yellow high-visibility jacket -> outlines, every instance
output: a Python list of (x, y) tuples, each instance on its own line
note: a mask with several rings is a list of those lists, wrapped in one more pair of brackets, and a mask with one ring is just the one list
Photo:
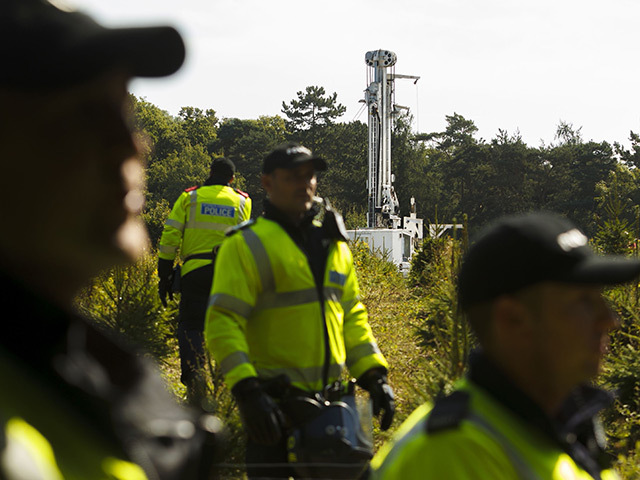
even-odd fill
[[(593, 480), (592, 476), (583, 469), (557, 444), (533, 428), (474, 383), (464, 379), (459, 384), (457, 390), (470, 394), (468, 412), (457, 426), (427, 433), (426, 422), (433, 410), (430, 404), (423, 404), (403, 423), (392, 440), (383, 446), (372, 461), (373, 474), (371, 480), (386, 480), (397, 479), (410, 480), (435, 479), (468, 480), (482, 479), (505, 480)], [(618, 475), (611, 469), (605, 469), (600, 472), (602, 480), (619, 480)]]
[(240, 229), (225, 240), (218, 253), (205, 327), (206, 343), (231, 388), (239, 381), (248, 377), (272, 378), (281, 374), (287, 374), (295, 387), (308, 391), (320, 391), (325, 385), (338, 379), (346, 365), (351, 375), (358, 377), (372, 367), (388, 367), (374, 339), (368, 321), (366, 309), (359, 299), (359, 290), (350, 250), (345, 242), (331, 239), (322, 287), (317, 288), (307, 257), (277, 222), (261, 217), (254, 223)]
[(213, 248), (221, 244), (225, 237), (226, 230), (249, 219), (252, 206), (251, 198), (245, 193), (225, 185), (210, 185), (199, 187), (193, 187), (184, 191), (175, 203), (165, 225), (159, 244), (159, 258), (166, 260), (174, 260), (179, 253), (185, 263), (182, 268), (182, 275), (211, 263), (211, 258), (203, 258), (187, 259), (193, 255), (208, 254), (212, 253)]
[[(36, 478), (46, 480), (147, 480), (147, 476), (140, 466), (123, 457), (118, 448), (105, 438), (107, 434), (93, 425), (88, 425), (86, 419), (72, 410), (73, 402), (60, 397), (60, 393), (37, 382), (11, 358), (0, 353), (0, 372), (6, 385), (11, 385), (10, 394), (0, 396), (1, 432), (4, 438), (3, 461), (0, 467), (0, 478)], [(43, 431), (39, 430), (31, 423), (32, 419)]]

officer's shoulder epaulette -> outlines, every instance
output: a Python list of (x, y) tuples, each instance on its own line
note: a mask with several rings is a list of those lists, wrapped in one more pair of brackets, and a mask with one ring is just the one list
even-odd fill
[(450, 429), (457, 428), (462, 420), (466, 418), (469, 412), (469, 406), (470, 396), (468, 392), (457, 390), (447, 396), (437, 399), (433, 408), (427, 417), (425, 427), (427, 433), (432, 433)]
[(256, 223), (256, 219), (250, 219), (241, 223), (226, 230), (225, 234), (227, 237), (231, 236), (236, 233), (247, 228)]
[(244, 197), (247, 198), (249, 197), (249, 194), (236, 188), (234, 188), (235, 192)]
[(184, 190), (184, 191), (188, 193), (198, 189), (200, 187), (198, 186), (194, 186), (190, 187)]

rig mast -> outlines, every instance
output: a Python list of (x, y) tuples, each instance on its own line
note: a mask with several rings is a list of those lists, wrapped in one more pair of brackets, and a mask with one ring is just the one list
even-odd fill
[(365, 91), (365, 102), (368, 108), (368, 128), (369, 136), (368, 149), (369, 167), (367, 227), (372, 228), (399, 228), (400, 218), (396, 215), (399, 211), (399, 203), (393, 185), (393, 176), (391, 170), (391, 134), (393, 109), (392, 100), (394, 88), (393, 76), (387, 71), (394, 66), (397, 60), (396, 54), (387, 50), (368, 51), (365, 56), (365, 62), (373, 73), (371, 82)]
[(406, 274), (410, 266), (410, 261), (417, 243), (423, 239), (423, 220), (417, 218), (415, 200), (411, 198), (410, 216), (401, 219), (398, 199), (393, 185), (394, 179), (391, 167), (391, 137), (393, 118), (399, 109), (407, 109), (393, 103), (395, 78), (408, 78), (417, 81), (420, 77), (405, 75), (396, 75), (393, 70), (397, 57), (395, 53), (387, 50), (376, 50), (365, 53), (365, 62), (370, 70), (369, 75), (371, 81), (365, 91), (365, 102), (368, 109), (368, 154), (369, 170), (367, 186), (368, 194), (367, 228), (348, 231), (350, 237), (366, 242), (372, 250), (386, 252), (391, 260)]

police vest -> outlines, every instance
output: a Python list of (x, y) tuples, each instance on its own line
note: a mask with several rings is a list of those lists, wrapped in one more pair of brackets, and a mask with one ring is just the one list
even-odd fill
[[(234, 189), (228, 186), (217, 185), (194, 187), (184, 191), (175, 203), (165, 224), (159, 244), (159, 258), (173, 261), (179, 252), (185, 264), (182, 268), (182, 275), (211, 263), (211, 259), (206, 256), (211, 255), (214, 248), (222, 243), (225, 237), (225, 231), (232, 227), (249, 219), (251, 212), (251, 200), (246, 193)], [(190, 259), (194, 255), (198, 257)]]
[(332, 240), (328, 251), (323, 284), (317, 287), (306, 256), (278, 223), (261, 217), (257, 221), (229, 237), (223, 244), (218, 254), (205, 328), (207, 345), (225, 376), (229, 387), (247, 377), (271, 378), (285, 373), (296, 387), (309, 391), (320, 391), (325, 385), (339, 378), (345, 365), (356, 378), (370, 368), (387, 365), (375, 342), (368, 322), (366, 310), (359, 298), (359, 290), (350, 250), (345, 242)]
[[(422, 405), (403, 423), (393, 440), (384, 446), (372, 460), (373, 480), (387, 480), (401, 478), (405, 480), (439, 478), (458, 480), (484, 479), (509, 480), (593, 480), (592, 476), (581, 468), (557, 445), (515, 416), (484, 391), (465, 379), (460, 382), (457, 393), (469, 394), (467, 410), (461, 415), (454, 404), (450, 411), (441, 412), (441, 417), (429, 428), (430, 416), (436, 412), (429, 404)], [(618, 475), (612, 470), (602, 470), (601, 480), (619, 480)]]

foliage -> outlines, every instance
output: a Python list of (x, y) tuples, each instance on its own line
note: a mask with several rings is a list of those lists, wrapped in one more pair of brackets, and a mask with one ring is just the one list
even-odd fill
[(344, 212), (348, 221), (357, 219), (352, 218), (356, 211), (364, 214), (364, 220), (353, 226), (366, 227), (366, 218), (367, 198), (366, 183), (368, 175), (367, 146), (367, 126), (360, 122), (339, 123), (326, 127), (323, 131), (323, 139), (314, 151), (327, 160), (328, 169), (319, 175), (318, 194), (329, 199), (338, 210)]
[[(416, 199), (418, 217), (450, 224), (463, 217), (471, 234), (501, 215), (538, 209), (549, 210), (571, 218), (591, 236), (597, 249), (610, 253), (636, 253), (640, 227), (640, 135), (630, 131), (630, 149), (615, 143), (584, 139), (580, 128), (563, 121), (558, 125), (553, 145), (527, 146), (519, 134), (500, 130), (490, 141), (478, 138), (475, 122), (456, 112), (445, 117), (446, 125), (441, 132), (413, 133), (411, 117), (403, 113), (395, 119), (392, 135), (392, 164), (401, 211), (407, 212), (412, 197)], [(366, 223), (368, 158), (367, 125), (361, 122), (338, 123), (344, 110), (335, 93), (328, 96), (322, 87), (312, 86), (297, 92), (297, 99), (282, 103), (282, 115), (255, 119), (217, 118), (215, 110), (184, 107), (175, 118), (144, 99), (131, 96), (131, 107), (147, 175), (146, 205), (143, 217), (153, 240), (157, 240), (172, 204), (183, 189), (204, 182), (211, 159), (223, 155), (233, 160), (238, 171), (236, 186), (248, 192), (254, 200), (253, 217), (260, 214), (262, 158), (276, 145), (290, 139), (302, 142), (327, 159), (329, 168), (319, 176), (319, 193), (343, 213), (348, 228), (362, 227)], [(391, 363), (390, 378), (397, 393), (398, 413), (393, 426), (397, 426), (414, 407), (449, 387), (460, 374), (473, 339), (456, 309), (454, 285), (458, 259), (464, 246), (455, 239), (426, 240), (416, 255), (408, 278), (403, 278), (379, 251), (373, 256), (361, 242), (352, 245), (364, 303), (369, 309), (371, 324), (381, 348)], [(174, 304), (166, 310), (159, 306), (154, 275), (155, 261), (152, 254), (138, 265), (108, 272), (96, 279), (78, 300), (79, 308), (105, 327), (122, 331), (162, 360), (167, 378), (179, 397), (184, 394), (178, 376), (176, 344), (173, 338)], [(640, 458), (639, 377), (640, 326), (637, 286), (613, 288), (608, 294), (622, 321), (622, 328), (614, 334), (601, 383), (620, 392), (619, 400), (607, 416), (607, 431), (619, 456), (618, 467), (628, 478), (640, 475), (634, 462)], [(241, 430), (232, 400), (210, 368), (211, 406), (224, 417), (233, 433)], [(233, 462), (241, 462), (242, 443), (237, 434), (231, 444)], [(383, 441), (394, 429), (378, 433), (377, 442)]]
[(334, 121), (345, 113), (346, 109), (344, 105), (337, 103), (337, 92), (327, 96), (324, 87), (314, 86), (309, 86), (303, 91), (297, 91), (297, 99), (291, 100), (289, 104), (282, 102), (282, 113), (288, 118), (287, 127), (294, 135), (294, 139), (314, 150), (318, 149), (319, 129), (332, 125)]
[(117, 267), (98, 276), (77, 298), (77, 307), (81, 313), (102, 328), (110, 329), (124, 335), (159, 360), (165, 359), (173, 353), (176, 345), (173, 339), (175, 330), (175, 317), (177, 313), (175, 306), (165, 309), (161, 305), (157, 291), (156, 256), (148, 254), (136, 264)]
[(244, 180), (244, 188), (240, 188), (249, 192), (254, 201), (252, 216), (257, 216), (261, 211), (256, 201), (262, 190), (260, 181), (262, 165), (262, 160), (272, 148), (285, 141), (287, 132), (284, 121), (280, 116), (271, 117), (263, 116), (256, 120), (244, 120), (233, 118), (223, 120), (218, 130), (218, 138), (214, 146), (219, 153), (233, 161), (237, 171), (241, 173)]
[[(394, 264), (390, 262), (383, 252), (371, 252), (367, 244), (357, 240), (350, 245), (353, 253), (354, 264), (360, 287), (360, 297), (368, 311), (370, 324), (378, 344), (390, 365), (389, 380), (393, 387), (396, 398), (396, 413), (393, 424), (396, 428), (416, 408), (428, 398), (425, 388), (429, 381), (427, 367), (429, 359), (419, 345), (418, 326), (421, 322), (420, 316), (423, 300), (415, 295)], [(393, 428), (386, 432), (379, 431), (374, 421), (376, 446), (378, 446), (392, 434)]]
[(620, 471), (626, 474), (623, 478), (639, 478), (640, 470), (636, 462), (640, 455), (640, 285), (635, 283), (610, 289), (607, 294), (612, 306), (620, 320), (620, 328), (611, 335), (611, 342), (608, 355), (606, 356), (600, 381), (603, 386), (616, 393), (616, 400), (613, 408), (606, 412), (605, 423), (613, 452), (618, 452), (618, 466)]
[(638, 230), (637, 225), (640, 206), (635, 206), (631, 197), (637, 188), (636, 178), (637, 170), (631, 170), (623, 164), (619, 164), (610, 172), (607, 180), (599, 182), (596, 186), (597, 195), (598, 214), (601, 224), (594, 238), (596, 246), (605, 253), (618, 254), (630, 254), (634, 238), (638, 237)]
[(414, 290), (423, 300), (423, 308), (421, 312), (421, 321), (417, 327), (421, 346), (430, 359), (427, 368), (429, 382), (426, 387), (428, 395), (432, 398), (440, 392), (450, 390), (455, 380), (461, 376), (465, 368), (467, 358), (473, 343), (472, 335), (465, 319), (459, 311), (457, 303), (456, 281), (461, 249), (461, 244), (457, 239), (448, 237), (434, 238), (425, 238), (421, 246), (414, 254), (408, 279)]

